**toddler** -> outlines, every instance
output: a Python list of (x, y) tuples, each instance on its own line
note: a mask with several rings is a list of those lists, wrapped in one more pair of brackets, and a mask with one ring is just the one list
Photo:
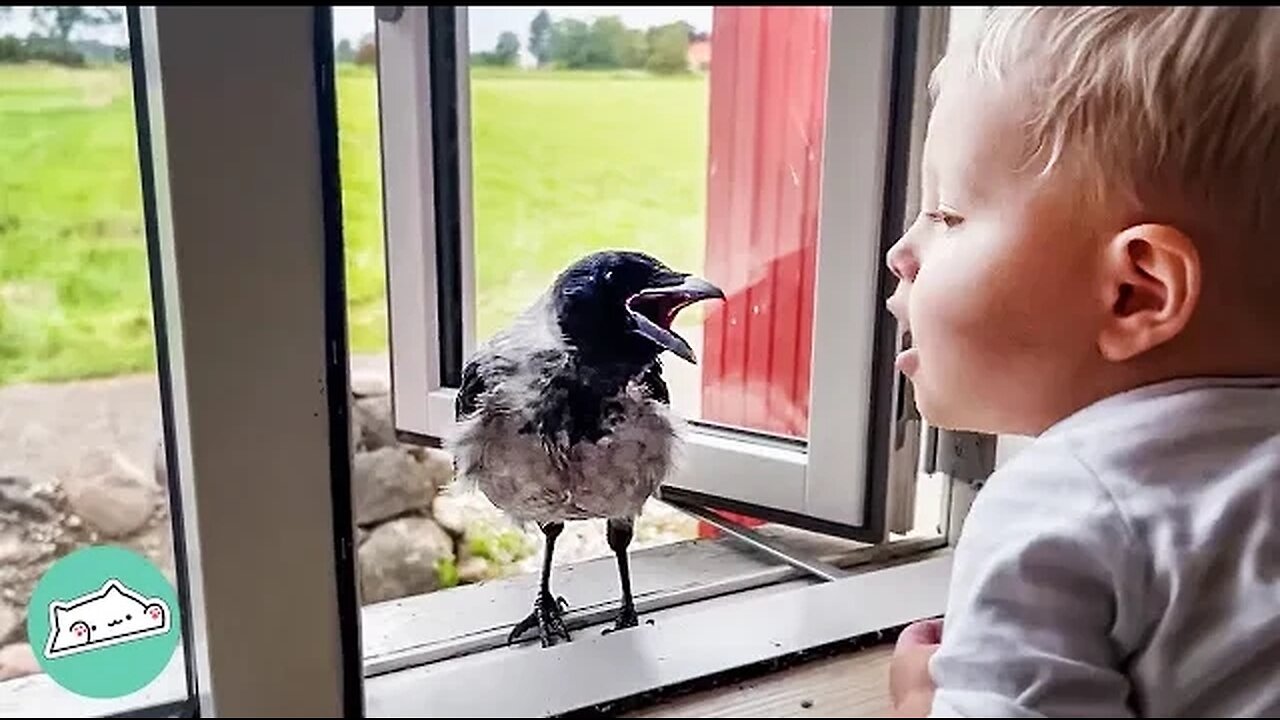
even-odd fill
[(1280, 9), (1263, 7), (993, 8), (976, 40), (945, 58), (932, 77), (935, 101), (924, 151), (922, 212), (886, 258), (900, 282), (888, 305), (913, 338), (897, 365), (912, 382), (925, 420), (943, 428), (1035, 437), (1030, 446), (992, 476), (977, 497), (958, 543), (945, 621), (919, 623), (902, 634), (889, 675), (895, 714), (916, 717), (1259, 717), (1280, 715)]

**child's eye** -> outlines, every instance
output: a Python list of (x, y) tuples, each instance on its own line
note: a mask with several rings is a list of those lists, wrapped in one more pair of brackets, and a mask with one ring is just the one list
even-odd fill
[(933, 222), (944, 224), (948, 229), (958, 225), (962, 222), (962, 218), (945, 210), (939, 209), (940, 210), (929, 211), (924, 214)]

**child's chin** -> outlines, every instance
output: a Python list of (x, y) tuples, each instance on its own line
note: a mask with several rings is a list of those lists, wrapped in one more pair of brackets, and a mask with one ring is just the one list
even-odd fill
[(933, 428), (955, 432), (989, 432), (984, 426), (983, 418), (972, 412), (972, 408), (960, 407), (961, 403), (949, 403), (930, 392), (918, 382), (915, 386), (915, 403), (923, 421)]

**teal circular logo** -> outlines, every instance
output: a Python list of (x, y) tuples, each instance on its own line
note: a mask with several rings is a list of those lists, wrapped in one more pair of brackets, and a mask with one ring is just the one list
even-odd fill
[(149, 685), (170, 662), (181, 636), (178, 602), (173, 585), (147, 558), (128, 549), (111, 545), (87, 547), (73, 552), (53, 564), (36, 585), (27, 611), (28, 637), (33, 653), (43, 670), (61, 686), (79, 695), (96, 698), (115, 698), (135, 692)]

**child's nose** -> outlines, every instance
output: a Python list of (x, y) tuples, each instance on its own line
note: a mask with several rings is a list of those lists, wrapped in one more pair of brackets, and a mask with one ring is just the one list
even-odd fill
[(914, 250), (905, 239), (896, 243), (887, 254), (887, 262), (889, 267), (900, 280), (913, 281), (919, 270), (919, 262)]

